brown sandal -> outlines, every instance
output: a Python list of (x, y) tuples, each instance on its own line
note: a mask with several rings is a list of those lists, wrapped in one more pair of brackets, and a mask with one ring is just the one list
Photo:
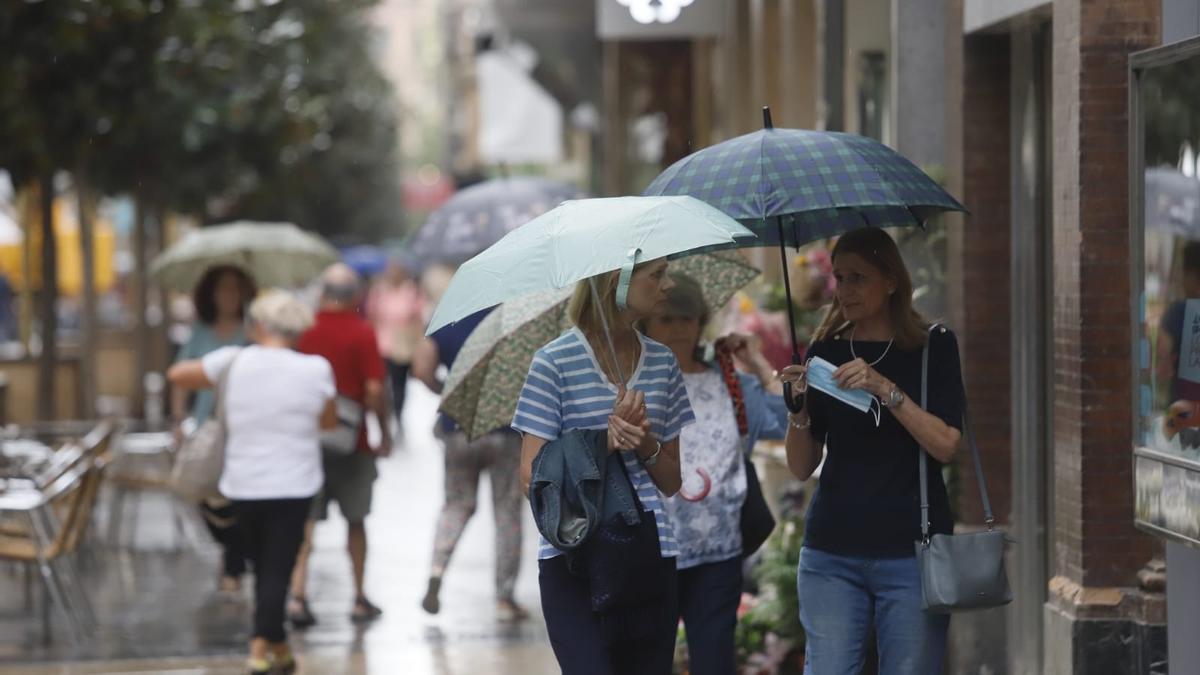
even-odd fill
[(364, 595), (356, 600), (354, 609), (351, 615), (352, 622), (357, 623), (362, 623), (369, 622), (381, 616), (383, 610), (372, 604)]
[[(288, 620), (294, 628), (300, 629), (310, 627), (316, 624), (317, 620), (311, 611), (305, 597), (293, 597), (289, 603), (287, 615)], [(299, 609), (293, 609), (293, 604)]]

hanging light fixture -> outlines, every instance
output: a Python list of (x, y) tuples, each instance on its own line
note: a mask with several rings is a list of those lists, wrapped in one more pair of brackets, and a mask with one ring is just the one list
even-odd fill
[(678, 19), (684, 7), (690, 6), (696, 0), (615, 0), (621, 5), (627, 7), (633, 19), (639, 23), (644, 24), (660, 23), (665, 24), (671, 23)]

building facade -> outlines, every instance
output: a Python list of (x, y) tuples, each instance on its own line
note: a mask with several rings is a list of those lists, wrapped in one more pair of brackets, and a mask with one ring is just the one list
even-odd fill
[[(587, 129), (590, 184), (597, 194), (637, 194), (662, 167), (689, 152), (761, 127), (761, 106), (770, 105), (777, 126), (850, 131), (879, 138), (940, 177), (971, 213), (945, 219), (945, 319), (958, 330), (964, 358), (964, 373), (995, 512), (1016, 540), (1008, 562), (1016, 599), (1006, 608), (954, 618), (949, 672), (1066, 673), (1166, 673), (1200, 672), (1200, 553), (1186, 544), (1167, 541), (1135, 526), (1134, 418), (1134, 296), (1131, 215), (1142, 206), (1130, 197), (1130, 55), (1200, 34), (1200, 1), (1185, 0), (707, 0), (722, 9), (716, 26), (652, 27), (606, 33), (600, 12), (628, 7), (617, 0), (571, 0), (544, 11), (547, 1), (496, 0), (498, 24), (546, 54), (550, 73), (534, 73), (572, 112), (583, 102), (595, 105), (594, 127), (578, 126), (587, 116), (572, 116), (573, 129)], [(980, 527), (982, 516), (970, 458), (964, 452), (957, 470), (959, 527)], [(551, 24), (574, 38), (555, 42), (546, 32)]]

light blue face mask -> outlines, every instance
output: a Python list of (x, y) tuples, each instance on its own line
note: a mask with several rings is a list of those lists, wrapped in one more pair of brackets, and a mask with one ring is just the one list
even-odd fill
[(871, 413), (874, 417), (877, 428), (880, 422), (881, 408), (879, 401), (867, 391), (860, 389), (843, 389), (836, 384), (833, 375), (838, 368), (831, 363), (819, 357), (814, 357), (808, 360), (807, 379), (807, 385), (812, 387), (843, 403), (861, 411)]

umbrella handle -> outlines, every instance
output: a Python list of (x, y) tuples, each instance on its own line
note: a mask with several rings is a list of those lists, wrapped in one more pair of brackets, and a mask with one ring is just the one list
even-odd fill
[[(803, 395), (798, 398), (794, 398), (792, 392), (792, 384), (789, 382), (783, 382), (783, 395), (785, 404), (789, 411), (794, 414), (798, 414), (805, 408), (805, 399)], [(797, 365), (801, 363), (801, 357), (797, 352), (793, 351), (792, 356), (792, 364)]]

